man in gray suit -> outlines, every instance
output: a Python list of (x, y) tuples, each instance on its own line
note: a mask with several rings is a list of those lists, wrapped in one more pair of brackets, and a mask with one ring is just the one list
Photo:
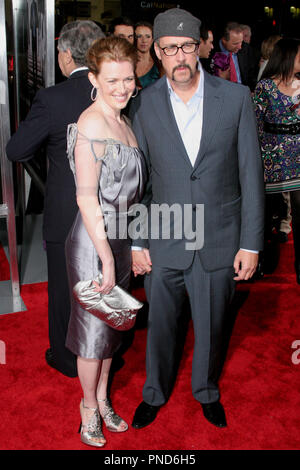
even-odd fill
[[(155, 51), (165, 70), (165, 76), (141, 93), (133, 101), (130, 113), (136, 137), (149, 165), (150, 178), (143, 202), (147, 205), (151, 226), (144, 225), (144, 233), (149, 232), (148, 238), (133, 241), (133, 270), (135, 274), (145, 274), (145, 286), (149, 307), (149, 317), (146, 364), (147, 377), (143, 391), (143, 401), (136, 410), (132, 425), (138, 429), (146, 426), (154, 420), (160, 407), (169, 399), (174, 378), (176, 341), (180, 311), (187, 291), (190, 303), (195, 339), (192, 373), (192, 390), (194, 398), (201, 403), (204, 415), (211, 423), (219, 427), (226, 426), (225, 412), (220, 402), (218, 382), (224, 360), (223, 348), (225, 315), (234, 294), (235, 281), (250, 279), (256, 269), (259, 250), (263, 250), (264, 202), (263, 173), (255, 120), (250, 93), (247, 87), (211, 76), (203, 71), (197, 60), (201, 22), (187, 11), (175, 8), (161, 13), (154, 20)], [(162, 231), (169, 224), (170, 237), (165, 237), (153, 223), (156, 208), (161, 209)], [(178, 212), (164, 224), (165, 207), (181, 209), (183, 216), (181, 226)], [(197, 238), (191, 243), (191, 233)], [(180, 225), (183, 235), (178, 236)]]

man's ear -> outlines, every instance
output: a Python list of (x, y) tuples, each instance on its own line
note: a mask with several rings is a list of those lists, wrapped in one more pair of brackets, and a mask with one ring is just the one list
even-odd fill
[(68, 49), (65, 51), (66, 55), (66, 63), (69, 65), (72, 61), (73, 59), (72, 54), (70, 50), (71, 49)]
[(161, 50), (158, 45), (157, 42), (154, 42), (154, 48), (156, 55), (157, 56), (160, 61), (161, 59)]

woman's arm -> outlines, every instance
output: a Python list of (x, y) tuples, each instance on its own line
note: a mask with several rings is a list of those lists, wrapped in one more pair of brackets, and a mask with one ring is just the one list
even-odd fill
[(257, 121), (259, 137), (261, 142), (262, 142), (264, 130), (264, 125), (265, 115), (267, 108), (268, 102), (267, 93), (264, 86), (264, 82), (260, 81), (256, 86), (253, 97), (254, 107)]
[(115, 271), (113, 255), (106, 235), (103, 215), (98, 196), (99, 188), (99, 181), (102, 162), (101, 159), (105, 152), (105, 143), (100, 142), (93, 146), (96, 153), (97, 160), (92, 151), (91, 142), (79, 134), (82, 134), (88, 138), (99, 138), (99, 129), (101, 129), (101, 121), (96, 113), (87, 113), (84, 118), (80, 119), (78, 123), (79, 135), (75, 149), (76, 189), (77, 204), (81, 213), (84, 225), (92, 241), (102, 263), (102, 272), (103, 278), (101, 286), (97, 290), (102, 293), (106, 294), (115, 286)]

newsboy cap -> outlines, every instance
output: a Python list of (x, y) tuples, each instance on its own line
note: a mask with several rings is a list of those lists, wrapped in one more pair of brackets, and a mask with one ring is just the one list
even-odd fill
[(187, 11), (179, 8), (172, 8), (160, 13), (156, 16), (154, 20), (153, 31), (153, 37), (154, 41), (163, 36), (171, 36), (190, 37), (198, 41), (200, 40), (200, 31), (201, 21), (197, 18)]

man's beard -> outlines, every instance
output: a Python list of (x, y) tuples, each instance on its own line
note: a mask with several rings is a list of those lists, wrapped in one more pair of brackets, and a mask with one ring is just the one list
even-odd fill
[(180, 64), (182, 65), (175, 66), (173, 70), (172, 71), (172, 80), (176, 82), (175, 75), (176, 70), (183, 67), (187, 68), (190, 72), (190, 77), (186, 80), (189, 81), (194, 75), (194, 74), (190, 65), (186, 64)]

